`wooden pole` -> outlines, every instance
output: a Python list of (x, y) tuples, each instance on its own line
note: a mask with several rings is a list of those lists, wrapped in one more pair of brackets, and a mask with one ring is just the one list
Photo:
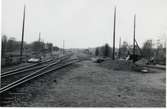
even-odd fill
[(20, 52), (20, 63), (22, 61), (23, 49), (24, 36), (24, 32), (25, 20), (25, 8), (26, 8), (24, 4), (24, 6), (23, 19), (22, 34), (22, 38)]
[(119, 49), (118, 56), (120, 59), (120, 54), (121, 42), (121, 38), (120, 36), (119, 43)]
[(112, 58), (114, 61), (115, 57), (115, 34), (116, 22), (116, 8), (115, 6), (114, 13), (114, 22), (113, 35), (113, 53)]
[(133, 64), (135, 61), (135, 35), (136, 23), (136, 15), (134, 15), (134, 28), (133, 41)]
[(64, 39), (63, 41), (63, 56), (64, 54)]
[(39, 42), (41, 42), (41, 32), (39, 32)]

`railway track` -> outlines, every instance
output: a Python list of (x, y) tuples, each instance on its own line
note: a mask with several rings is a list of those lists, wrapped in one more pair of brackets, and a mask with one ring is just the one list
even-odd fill
[[(1, 95), (6, 93), (10, 90), (13, 89), (18, 86), (34, 79), (48, 73), (59, 69), (65, 67), (74, 63), (78, 61), (77, 59), (69, 59), (69, 57), (73, 54), (69, 54), (71, 55), (68, 55), (61, 57), (55, 61), (55, 60), (50, 62), (50, 63), (47, 64), (39, 67), (40, 66), (35, 67), (35, 69), (39, 69), (31, 73), (29, 73), (26, 75), (25, 75), (19, 79), (15, 80), (15, 81), (8, 84), (0, 88), (0, 93)], [(29, 68), (28, 66), (28, 69), (24, 69), (20, 70), (20, 69), (16, 71), (16, 70), (13, 71), (11, 75), (8, 75), (4, 76), (7, 73), (3, 73), (3, 79), (4, 78), (6, 78), (13, 75), (19, 74), (21, 73), (17, 73), (17, 71), (24, 72), (26, 70), (28, 71), (33, 69), (34, 68)]]
[(63, 60), (63, 58), (67, 58), (69, 55), (65, 56), (55, 58), (49, 59), (45, 61), (38, 63), (25, 66), (15, 69), (5, 72), (2, 72), (0, 76), (2, 77), (0, 78), (8, 77), (6, 76), (10, 76), (20, 73), (24, 73), (29, 71), (33, 71), (37, 69), (39, 69), (46, 66), (45, 64), (47, 64), (62, 58)]
[[(18, 69), (32, 65), (35, 65), (37, 63), (24, 63), (14, 66), (12, 66), (8, 68), (1, 69), (1, 73), (7, 72), (10, 71), (17, 69)], [(42, 62), (44, 62), (50, 59), (55, 58), (55, 56), (53, 56), (42, 60)]]
[(10, 68), (4, 67), (1, 68), (1, 73), (6, 72), (12, 70), (17, 69), (21, 67), (26, 67), (24, 66), (32, 65), (32, 63), (24, 63), (17, 65), (9, 67)]
[(35, 63), (22, 66), (16, 66), (16, 68), (9, 69), (8, 71), (2, 72), (2, 74), (1, 75), (9, 73), (16, 72), (21, 70), (26, 69), (37, 66), (41, 64), (46, 63), (54, 59), (53, 57), (51, 58), (46, 60), (38, 63)]
[(28, 75), (32, 73), (37, 71), (38, 70), (43, 68), (50, 64), (59, 60), (64, 60), (68, 57), (65, 56), (63, 57), (57, 58), (46, 62), (40, 63), (42, 64), (35, 65), (29, 68), (30, 67), (22, 69), (20, 70), (21, 69), (11, 71), (6, 73), (3, 73), (1, 76), (1, 87), (3, 87), (21, 78), (23, 78), (23, 77)]
[(27, 66), (26, 66), (16, 69), (5, 72), (4, 71), (1, 75), (1, 87), (6, 86), (8, 84), (21, 78), (34, 72), (35, 71), (36, 71), (42, 68), (47, 66), (47, 65), (52, 63), (58, 60), (63, 60), (67, 59), (70, 55), (65, 55), (67, 56), (63, 56), (56, 58), (52, 59), (54, 58), (45, 61), (43, 62), (38, 63)]
[[(0, 106), (5, 106), (10, 104), (15, 100), (15, 96), (19, 96), (18, 95), (27, 94), (23, 92), (24, 93), (20, 93), (19, 91), (19, 88), (23, 87), (27, 84), (31, 83), (32, 81), (36, 81), (33, 79), (39, 78), (40, 80), (40, 77), (46, 74), (62, 68), (72, 64), (78, 61), (77, 59), (71, 59), (69, 58), (73, 55), (71, 54), (63, 56), (62, 57), (56, 58), (49, 62), (44, 64), (45, 65), (38, 64), (40, 65), (36, 66), (35, 67), (36, 70), (32, 70), (32, 72), (30, 72), (30, 69), (34, 69), (28, 67), (27, 69), (25, 68), (21, 70), (20, 69), (16, 71), (16, 70), (13, 70), (13, 74), (6, 76), (5, 75), (2, 79), (6, 78), (10, 79), (9, 77), (13, 78), (13, 76), (20, 76), (20, 74), (24, 74), (20, 78), (15, 80), (16, 81), (11, 82), (3, 87), (0, 88)], [(27, 70), (26, 75), (24, 75), (25, 72), (23, 71)], [(4, 71), (3, 75), (6, 74)], [(19, 74), (17, 71), (20, 71)], [(10, 72), (11, 74), (11, 71)]]

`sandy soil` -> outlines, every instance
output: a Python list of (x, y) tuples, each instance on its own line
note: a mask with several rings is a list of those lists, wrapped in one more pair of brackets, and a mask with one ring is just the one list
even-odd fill
[(127, 70), (116, 69), (110, 68), (111, 64), (99, 63), (94, 63), (90, 60), (86, 59), (71, 66), (52, 73), (42, 78), (38, 79), (31, 83), (19, 89), (19, 92), (23, 92), (26, 94), (23, 96), (16, 97), (16, 100), (10, 106), (20, 106), (43, 107), (93, 107), (151, 107), (165, 107), (165, 88), (166, 90), (165, 83), (165, 79), (166, 75), (165, 71), (161, 70), (154, 70), (154, 73), (150, 72), (145, 74), (138, 72)]

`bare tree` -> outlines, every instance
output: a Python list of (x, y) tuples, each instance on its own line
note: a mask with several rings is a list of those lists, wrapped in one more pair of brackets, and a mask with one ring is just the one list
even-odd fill
[(99, 54), (99, 50), (98, 46), (95, 50), (95, 56), (98, 56)]
[(126, 57), (128, 54), (128, 44), (125, 40), (120, 48), (120, 56), (122, 57)]
[(20, 42), (16, 41), (15, 37), (10, 37), (7, 42), (7, 52), (9, 52), (18, 51), (20, 48)]
[(105, 44), (104, 49), (104, 56), (109, 57), (110, 55), (110, 48), (108, 44)]
[(142, 50), (143, 56), (148, 59), (150, 59), (154, 54), (153, 55), (154, 51), (153, 53), (153, 47), (152, 40), (147, 40), (144, 44)]
[(2, 41), (1, 45), (2, 43), (1, 54), (2, 52), (2, 57), (4, 57), (6, 53), (7, 43), (7, 36), (5, 35), (3, 35), (2, 38), (1, 42)]
[(35, 41), (32, 43), (32, 51), (36, 52), (40, 52), (44, 49), (44, 45), (45, 45), (43, 42)]
[(161, 64), (165, 64), (166, 62), (166, 48), (164, 47), (163, 49), (163, 44), (159, 44), (157, 47), (156, 52), (155, 59), (157, 63)]
[(53, 44), (51, 43), (47, 43), (48, 48), (48, 52), (50, 52), (51, 53), (53, 49)]

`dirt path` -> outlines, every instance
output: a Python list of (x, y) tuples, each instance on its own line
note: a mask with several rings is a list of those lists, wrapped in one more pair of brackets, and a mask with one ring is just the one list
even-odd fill
[[(75, 68), (63, 70), (56, 72), (51, 74), (50, 81), (47, 86), (40, 86), (43, 87), (39, 93), (33, 96), (33, 100), (27, 102), (24, 106), (43, 107), (51, 106), (55, 107), (70, 106), (76, 106), (87, 107), (92, 106), (99, 107), (97, 106), (104, 107), (129, 107), (133, 106), (138, 107), (165, 107), (165, 84), (164, 80), (165, 76), (165, 72), (163, 71), (159, 73), (149, 74), (143, 74), (135, 72), (121, 71), (114, 71), (114, 70), (101, 67), (96, 63), (94, 63), (88, 60), (89, 61), (83, 61), (76, 64)], [(56, 83), (52, 81), (56, 78)], [(46, 85), (46, 83), (44, 83), (40, 85)]]
[(102, 64), (92, 62), (89, 58), (82, 54), (82, 56), (80, 55), (77, 57), (81, 56), (83, 61), (77, 63), (73, 65), (51, 73), (46, 75), (31, 82), (23, 87), (18, 89), (18, 92), (23, 92), (24, 95), (15, 96), (15, 101), (11, 104), (7, 106), (17, 106), (21, 107), (25, 106), (32, 107), (93, 107), (150, 107), (165, 107), (165, 102), (166, 104), (165, 98), (166, 86), (165, 88), (166, 75), (165, 71), (161, 70), (153, 70), (153, 73), (147, 73), (143, 74), (143, 73), (126, 70), (122, 71), (117, 69), (110, 68), (111, 64), (107, 63), (104, 67), (104, 63), (100, 63)]

